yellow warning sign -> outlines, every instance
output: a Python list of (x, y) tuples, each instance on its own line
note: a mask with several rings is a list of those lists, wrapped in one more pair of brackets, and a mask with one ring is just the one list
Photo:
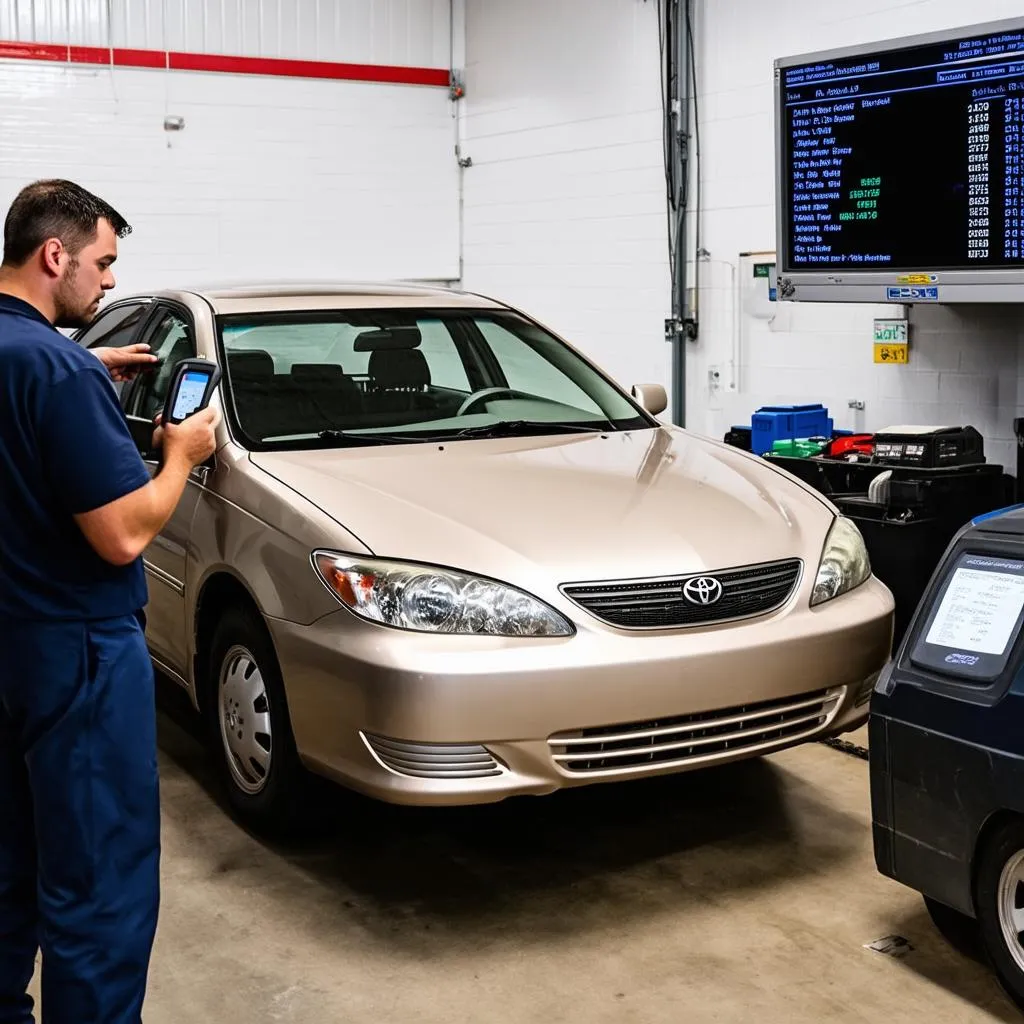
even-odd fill
[(909, 362), (909, 346), (905, 343), (874, 343), (874, 363), (905, 364)]
[(896, 278), (899, 285), (922, 285), (933, 284), (937, 280), (937, 276), (933, 274), (912, 274), (908, 275), (901, 275)]

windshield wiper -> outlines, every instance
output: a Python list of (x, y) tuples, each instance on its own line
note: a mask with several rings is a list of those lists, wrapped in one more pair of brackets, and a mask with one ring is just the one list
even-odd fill
[(317, 436), (319, 440), (338, 442), (348, 446), (368, 446), (407, 443), (433, 443), (452, 440), (528, 436), (539, 436), (545, 434), (566, 434), (597, 433), (619, 429), (609, 422), (607, 427), (582, 426), (556, 421), (510, 420), (492, 424), (470, 427), (444, 434), (419, 433), (414, 435), (393, 433), (363, 434), (334, 429), (321, 430)]
[(419, 442), (425, 438), (392, 433), (370, 434), (353, 433), (335, 429), (327, 429), (319, 432), (317, 436), (319, 440), (341, 442), (349, 446), (367, 446)]
[(520, 419), (466, 428), (455, 432), (450, 439), (528, 436), (542, 435), (546, 433), (557, 434), (600, 433), (607, 429), (618, 429), (613, 426), (607, 427), (582, 426), (559, 422), (524, 420)]

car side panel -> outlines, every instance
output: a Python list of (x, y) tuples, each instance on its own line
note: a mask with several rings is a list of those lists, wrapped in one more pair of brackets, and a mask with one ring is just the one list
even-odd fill
[(229, 573), (248, 590), (262, 615), (307, 624), (338, 610), (339, 604), (315, 574), (310, 561), (312, 550), (322, 547), (367, 554), (366, 547), (323, 512), (253, 465), (244, 451), (229, 443), (217, 453), (215, 466), (200, 489), (192, 526), (186, 588), (190, 664), (195, 659), (197, 610), (204, 585), (218, 573)]

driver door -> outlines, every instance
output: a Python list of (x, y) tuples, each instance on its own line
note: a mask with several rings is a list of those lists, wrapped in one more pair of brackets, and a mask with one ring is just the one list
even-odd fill
[[(187, 660), (185, 600), (186, 567), (190, 529), (200, 493), (201, 471), (194, 470), (179, 504), (168, 522), (143, 554), (149, 590), (146, 636), (153, 658), (159, 667), (183, 684), (187, 678)], [(174, 368), (179, 362), (196, 355), (195, 334), (189, 314), (183, 309), (161, 306), (154, 315), (142, 340), (160, 360), (154, 372), (140, 374), (125, 402), (125, 411), (136, 438), (152, 433), (154, 419), (163, 409)], [(144, 450), (143, 457), (152, 477), (159, 470), (159, 454)]]

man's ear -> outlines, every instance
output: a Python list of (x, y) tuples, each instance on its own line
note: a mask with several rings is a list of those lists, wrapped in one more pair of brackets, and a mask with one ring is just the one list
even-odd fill
[(56, 238), (49, 238), (42, 244), (40, 256), (43, 268), (47, 274), (55, 278), (61, 276), (67, 253), (62, 242)]

